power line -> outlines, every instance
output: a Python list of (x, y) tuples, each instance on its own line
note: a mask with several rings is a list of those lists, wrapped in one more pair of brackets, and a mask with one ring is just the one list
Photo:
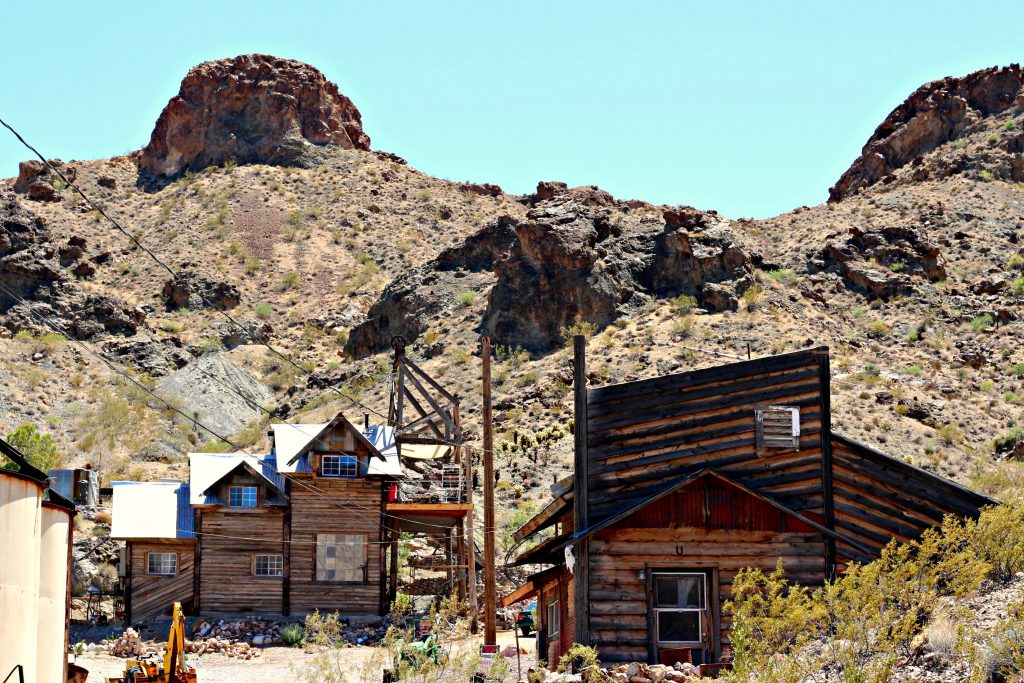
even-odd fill
[[(179, 274), (165, 263), (151, 250), (145, 246), (133, 235), (88, 196), (60, 170), (53, 165), (33, 146), (29, 143), (7, 122), (0, 118), (0, 123), (14, 135), (20, 143), (33, 153), (69, 187), (76, 191), (92, 209), (96, 211), (162, 268), (168, 272), (175, 281), (179, 280)], [(257, 343), (262, 345), (280, 358), (305, 374), (323, 387), (333, 391), (343, 398), (385, 419), (384, 415), (378, 411), (369, 407), (321, 380), (312, 373), (286, 355), (276, 349), (261, 336), (254, 333), (221, 308), (209, 301), (202, 292), (195, 292), (206, 305), (218, 312)]]

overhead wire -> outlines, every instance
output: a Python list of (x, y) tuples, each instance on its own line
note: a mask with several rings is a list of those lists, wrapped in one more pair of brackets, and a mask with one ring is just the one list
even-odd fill
[[(4, 120), (0, 117), (0, 124), (6, 128), (28, 149), (69, 187), (75, 191), (92, 209), (96, 211), (164, 270), (168, 272), (175, 281), (179, 281), (179, 274), (158, 257), (152, 250), (147, 247), (97, 204), (76, 184), (72, 181), (33, 146), (24, 139), (22, 135)], [(323, 387), (333, 391), (343, 398), (385, 419), (386, 416), (325, 382), (288, 356), (279, 351), (263, 338), (242, 324), (220, 307), (214, 304), (201, 292), (196, 292), (206, 305), (218, 312), (257, 343), (263, 345), (274, 354), (305, 374)]]

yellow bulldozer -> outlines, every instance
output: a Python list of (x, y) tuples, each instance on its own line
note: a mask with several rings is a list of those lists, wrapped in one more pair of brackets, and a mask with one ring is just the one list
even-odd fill
[(197, 681), (195, 668), (186, 665), (184, 652), (185, 622), (181, 604), (176, 602), (173, 607), (172, 620), (168, 638), (166, 651), (162, 659), (155, 653), (136, 659), (126, 659), (124, 677), (108, 678), (109, 683), (193, 683)]

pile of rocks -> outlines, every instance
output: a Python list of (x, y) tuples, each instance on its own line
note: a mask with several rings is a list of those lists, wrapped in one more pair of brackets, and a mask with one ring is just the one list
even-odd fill
[(596, 682), (634, 683), (660, 683), (679, 682), (701, 678), (698, 668), (688, 663), (677, 663), (671, 666), (659, 664), (650, 665), (640, 663), (620, 664), (610, 669), (593, 666), (575, 674), (561, 673), (542, 669), (532, 672), (530, 680), (538, 680), (544, 683), (567, 683), (579, 681)]
[(280, 632), (289, 623), (248, 618), (231, 621), (221, 620), (217, 622), (201, 621), (193, 629), (193, 640), (191, 641), (196, 653), (222, 651), (225, 644), (244, 644), (259, 647), (282, 644)]
[(137, 657), (148, 653), (155, 650), (154, 648), (148, 648), (143, 642), (139, 633), (134, 629), (129, 627), (124, 633), (112, 642), (104, 644), (108, 653), (113, 656), (124, 657)]

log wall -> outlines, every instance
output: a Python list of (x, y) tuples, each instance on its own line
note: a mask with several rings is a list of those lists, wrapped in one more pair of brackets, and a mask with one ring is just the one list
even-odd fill
[[(382, 524), (381, 509), (381, 480), (364, 478), (346, 479), (314, 477), (308, 481), (320, 491), (311, 490), (292, 480), (288, 483), (292, 517), (291, 524), (292, 553), (290, 559), (290, 605), (293, 615), (313, 610), (338, 611), (346, 615), (379, 615), (381, 611), (380, 593)], [(367, 555), (366, 581), (351, 583), (322, 583), (315, 580), (315, 543), (317, 534), (338, 534), (365, 535)]]
[(257, 577), (253, 575), (253, 555), (258, 554), (285, 555), (284, 511), (279, 508), (262, 507), (244, 511), (219, 508), (198, 510), (197, 529), (200, 533), (199, 596), (199, 609), (202, 614), (212, 616), (242, 614), (278, 615), (283, 613), (282, 589), (283, 577)]
[[(672, 528), (666, 529), (617, 527), (598, 533), (591, 543), (590, 568), (590, 625), (591, 641), (601, 654), (602, 661), (649, 661), (654, 633), (649, 634), (648, 580), (653, 570), (705, 570), (718, 578), (718, 586), (708, 581), (709, 616), (712, 620), (712, 642), (708, 643), (710, 656), (720, 655), (722, 647), (728, 646), (728, 635), (731, 625), (722, 615), (722, 605), (730, 598), (733, 579), (743, 567), (756, 567), (770, 573), (780, 558), (789, 578), (808, 585), (821, 584), (825, 578), (824, 537), (817, 533)], [(640, 570), (645, 570), (645, 580), (639, 577)], [(713, 641), (716, 630), (719, 640)]]
[[(126, 552), (130, 571), (130, 580), (128, 601), (130, 621), (146, 620), (171, 614), (174, 602), (181, 602), (186, 613), (193, 613), (194, 540), (150, 540), (128, 540)], [(173, 576), (148, 575), (147, 556), (148, 552), (175, 552), (177, 556), (177, 574)]]
[[(980, 507), (995, 503), (989, 498), (845, 438), (833, 436), (833, 478), (836, 531), (878, 552), (893, 538), (903, 542), (917, 538), (928, 528), (941, 525), (944, 516), (948, 514), (977, 518)], [(857, 550), (840, 540), (837, 553), (841, 559), (859, 559)]]
[[(822, 466), (822, 387), (829, 379), (823, 376), (823, 359), (827, 359), (827, 347), (680, 374), (590, 389), (587, 397), (589, 518), (591, 525), (650, 496), (671, 481), (704, 468), (717, 468), (750, 488), (763, 491), (795, 510), (820, 514), (824, 512)], [(799, 406), (801, 433), (799, 449), (774, 449), (757, 455), (755, 409), (767, 405)]]

